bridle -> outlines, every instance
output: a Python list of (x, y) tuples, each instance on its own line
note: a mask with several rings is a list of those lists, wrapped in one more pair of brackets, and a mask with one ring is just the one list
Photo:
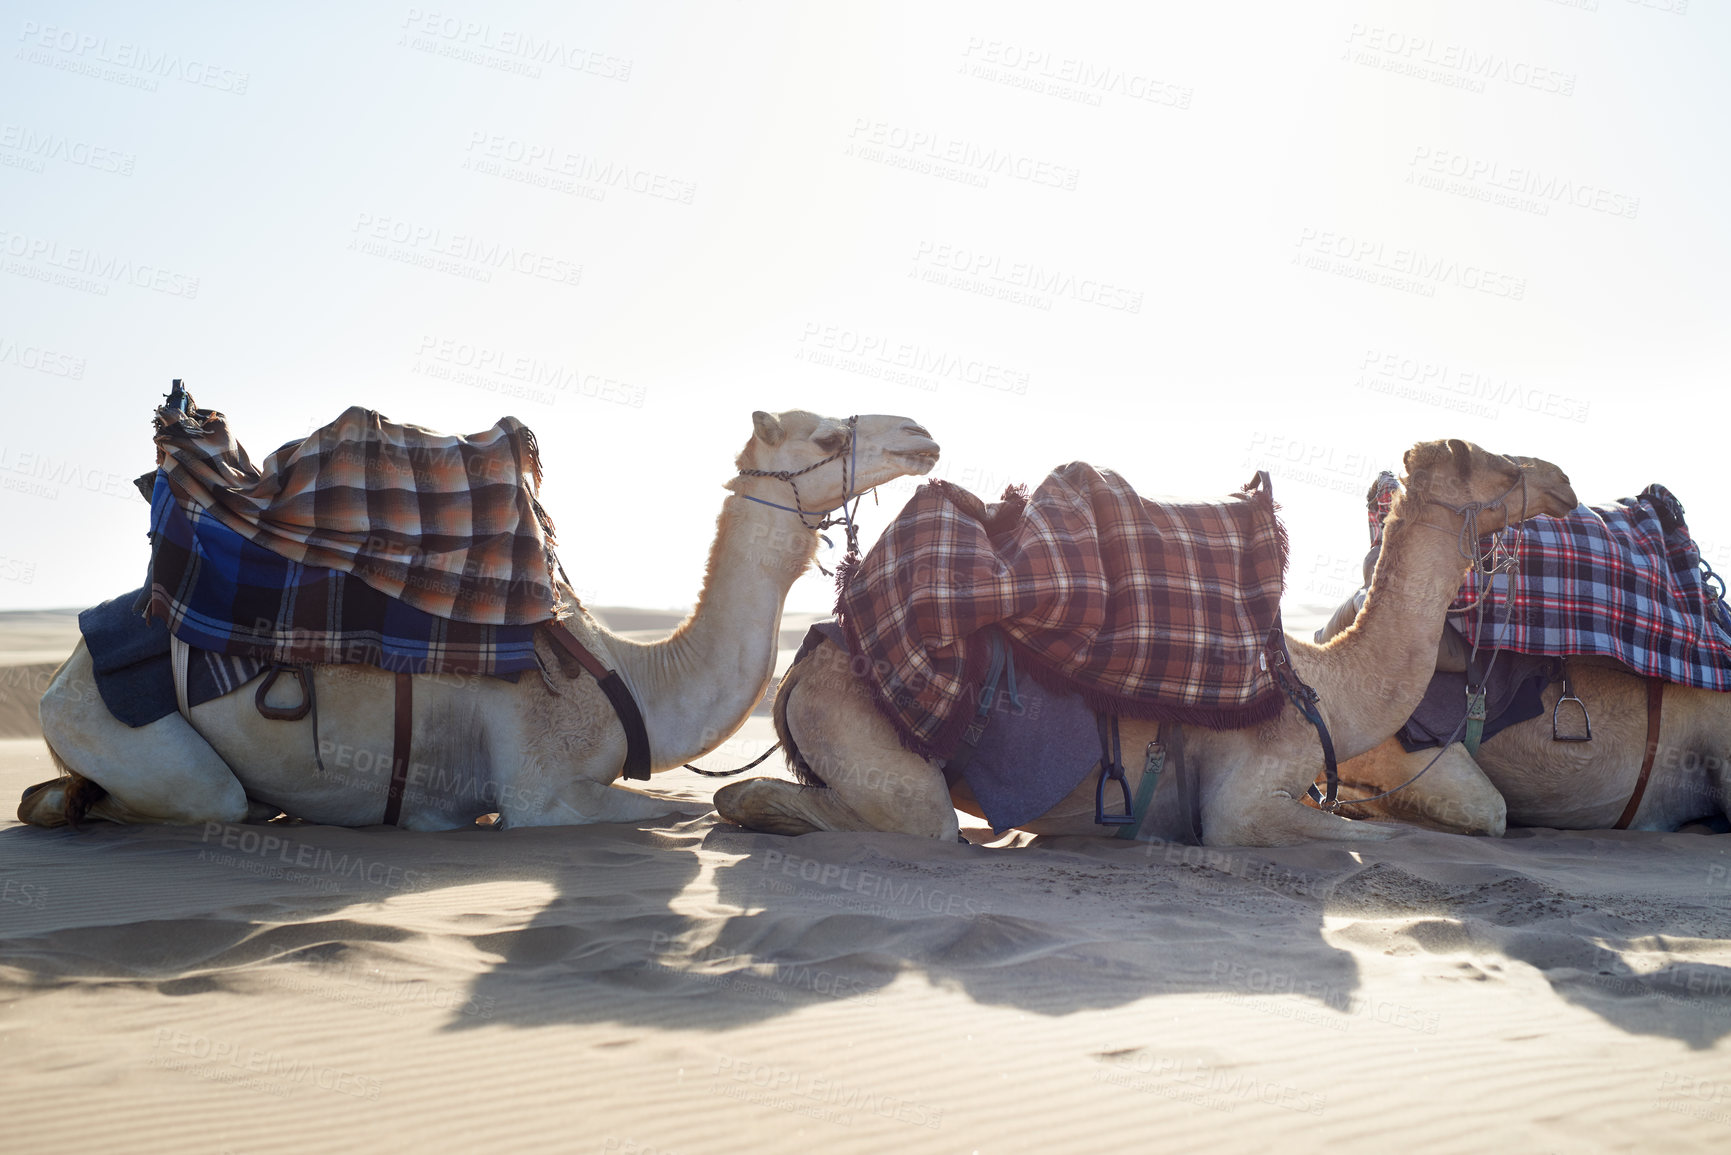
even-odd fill
[[(852, 487), (857, 479), (857, 424), (858, 414), (849, 417), (846, 424), (847, 442), (833, 453), (801, 469), (776, 471), (752, 469), (739, 469), (737, 477), (763, 477), (787, 482), (794, 494), (794, 506), (783, 505), (748, 494), (737, 495), (750, 501), (797, 514), (805, 528), (819, 532), (837, 525), (846, 525), (847, 556), (858, 555), (858, 528), (854, 515), (863, 494), (856, 493)], [(843, 485), (840, 505), (824, 510), (809, 510), (804, 507), (795, 479), (838, 460), (842, 460)], [(839, 509), (841, 518), (828, 517)], [(830, 572), (819, 563), (819, 567), (827, 576)], [(811, 517), (820, 519), (813, 524)]]

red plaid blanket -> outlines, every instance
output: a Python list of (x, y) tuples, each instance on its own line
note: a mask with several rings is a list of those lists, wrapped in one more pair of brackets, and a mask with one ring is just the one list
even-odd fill
[(1173, 504), (1145, 501), (1120, 475), (1077, 462), (1056, 469), (1030, 494), (1012, 488), (992, 510), (962, 488), (940, 481), (923, 484), (865, 557), (843, 569), (838, 609), (852, 654), (908, 746), (926, 756), (949, 757), (975, 709), (989, 649), (980, 630), (997, 625), (1009, 639), (1019, 666), (1053, 689), (1077, 692), (1097, 711), (1233, 729), (1276, 715), (1284, 699), (1262, 660), (1267, 639), (1277, 624), (1288, 549), (1265, 477), (1221, 501)]
[[(1481, 607), (1466, 618), (1462, 629), (1469, 636), (1476, 621), (1482, 645), (1541, 655), (1606, 655), (1621, 661), (1638, 674), (1690, 686), (1721, 691), (1731, 690), (1731, 615), (1723, 600), (1723, 588), (1714, 588), (1683, 519), (1683, 507), (1669, 491), (1657, 484), (1611, 505), (1580, 507), (1564, 518), (1537, 517), (1520, 529), (1514, 597), (1507, 576), (1496, 577)], [(1471, 574), (1451, 610), (1464, 612), (1479, 595), (1484, 579)], [(1505, 530), (1505, 539), (1512, 547), (1513, 535)]]
[(381, 593), (438, 618), (494, 625), (543, 622), (556, 614), (552, 525), (536, 499), (542, 469), (533, 432), (509, 416), (482, 433), (460, 437), (389, 421), (376, 412), (354, 406), (301, 441), (288, 442), (255, 467), (219, 412), (194, 408), (159, 408), (156, 420), (159, 469), (180, 503), (197, 506), (250, 542), (294, 563), (342, 571)]

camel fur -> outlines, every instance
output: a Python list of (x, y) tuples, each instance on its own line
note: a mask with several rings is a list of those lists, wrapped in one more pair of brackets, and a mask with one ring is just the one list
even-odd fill
[[(691, 617), (664, 640), (644, 644), (612, 635), (581, 608), (566, 624), (606, 665), (617, 670), (640, 704), (647, 727), (654, 771), (673, 768), (715, 749), (742, 724), (763, 694), (773, 673), (781, 614), (788, 591), (817, 553), (816, 513), (836, 508), (847, 495), (932, 468), (940, 449), (924, 428), (901, 416), (858, 416), (848, 454), (849, 422), (798, 411), (758, 413), (724, 500), (701, 597)], [(39, 706), (42, 732), (64, 776), (28, 790), (18, 809), (21, 821), (52, 827), (87, 816), (121, 822), (237, 822), (284, 812), (303, 820), (353, 826), (378, 823), (384, 811), (391, 763), (394, 675), (366, 666), (314, 666), (320, 771), (315, 766), (314, 718), (274, 722), (259, 715), (250, 687), (192, 708), (133, 730), (109, 716), (94, 688), (90, 655), (82, 642), (54, 677)], [(415, 675), (412, 758), (399, 825), (418, 830), (456, 829), (494, 812), (507, 827), (646, 820), (678, 809), (666, 799), (614, 785), (627, 751), (624, 731), (594, 679), (567, 665), (542, 629), (535, 643), (546, 677), (526, 673), (519, 681)], [(796, 499), (788, 481), (745, 471), (802, 471)]]
[[(1394, 733), (1420, 701), (1433, 669), (1445, 615), (1469, 562), (1458, 552), (1464, 505), (1506, 498), (1512, 507), (1481, 511), (1478, 524), (1486, 532), (1537, 514), (1561, 515), (1578, 504), (1565, 474), (1547, 462), (1497, 456), (1462, 440), (1423, 442), (1405, 454), (1406, 487), (1393, 506), (1363, 611), (1351, 627), (1324, 646), (1289, 636), (1287, 642), (1296, 673), (1320, 693), (1319, 706), (1341, 758), (1363, 754)], [(965, 788), (951, 794), (939, 764), (907, 751), (848, 668), (848, 656), (827, 643), (790, 669), (777, 694), (776, 717), (791, 758), (801, 757), (827, 785), (818, 789), (760, 777), (718, 790), (715, 801), (722, 818), (753, 829), (792, 835), (820, 830), (883, 830), (947, 840), (958, 836), (955, 808), (979, 814)], [(1272, 720), (1243, 730), (1217, 731), (1186, 727), (1186, 757), (1199, 789), (1203, 841), (1209, 845), (1275, 846), (1318, 840), (1374, 840), (1388, 837), (1390, 828), (1351, 820), (1305, 805), (1305, 792), (1323, 768), (1316, 731), (1290, 705)], [(1094, 824), (1092, 772), (1068, 799), (1023, 829), (1039, 834), (1098, 835), (1111, 832)], [(1132, 791), (1141, 775), (1139, 751), (1156, 736), (1157, 725), (1123, 718), (1120, 727)]]

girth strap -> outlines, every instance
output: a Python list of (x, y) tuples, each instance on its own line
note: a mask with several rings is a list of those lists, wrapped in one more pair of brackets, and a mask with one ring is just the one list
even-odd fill
[(1646, 681), (1647, 697), (1647, 742), (1637, 781), (1631, 796), (1613, 829), (1626, 830), (1637, 812), (1645, 791), (1657, 753), (1662, 716), (1663, 680), (1657, 677), (1648, 677)]
[(547, 632), (552, 641), (578, 662), (580, 666), (594, 676), (619, 718), (627, 739), (627, 752), (622, 774), (627, 779), (646, 780), (650, 777), (651, 756), (646, 726), (639, 707), (629, 689), (616, 671), (608, 668), (561, 623), (553, 623)]
[(386, 826), (398, 824), (409, 769), (412, 735), (412, 675), (398, 671), (395, 675), (393, 742), (391, 765), (392, 769), (383, 821)]

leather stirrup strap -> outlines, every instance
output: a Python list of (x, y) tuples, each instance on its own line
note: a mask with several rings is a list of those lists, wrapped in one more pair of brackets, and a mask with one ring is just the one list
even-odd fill
[(1647, 742), (1637, 781), (1630, 798), (1613, 829), (1626, 830), (1637, 812), (1643, 797), (1657, 753), (1662, 716), (1663, 680), (1657, 677), (1650, 677), (1646, 679), (1647, 685)]
[(626, 779), (649, 780), (651, 760), (646, 726), (637, 702), (617, 672), (602, 665), (599, 659), (560, 623), (551, 623), (547, 632), (551, 639), (594, 677), (618, 716), (627, 738), (627, 752), (622, 774)]
[(396, 825), (399, 821), (404, 791), (408, 775), (412, 734), (412, 675), (398, 671), (395, 676), (395, 699), (391, 775), (383, 821), (384, 825)]

